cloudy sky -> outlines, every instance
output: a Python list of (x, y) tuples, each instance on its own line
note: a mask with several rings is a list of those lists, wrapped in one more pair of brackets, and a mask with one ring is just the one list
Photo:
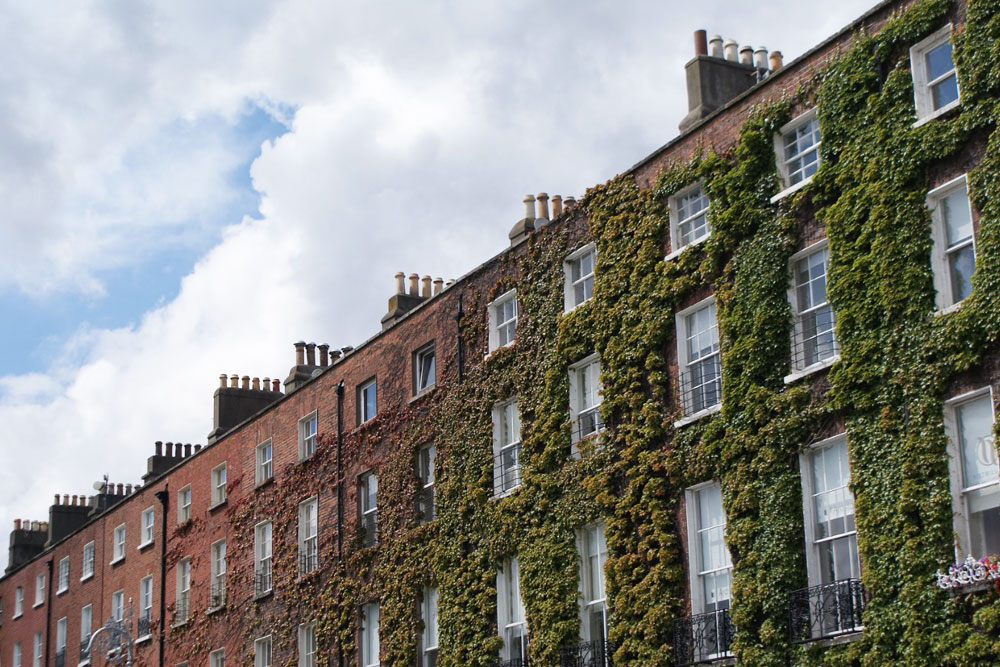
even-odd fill
[(138, 482), (155, 440), (202, 442), (212, 427), (211, 395), (221, 372), (284, 378), (293, 360), (296, 339), (353, 346), (377, 332), (397, 270), (455, 278), (504, 248), (526, 192), (574, 195), (619, 173), (676, 135), (687, 108), (683, 66), (693, 52), (691, 33), (697, 28), (796, 57), (864, 12), (874, 0), (844, 0), (807, 13), (801, 1), (683, 3), (659, 0), (590, 1), (452, 0), (351, 2), (308, 0), (37, 2), (0, 2), (0, 318), (0, 536), (15, 517), (45, 519), (54, 493), (86, 493), (105, 472), (115, 481)]

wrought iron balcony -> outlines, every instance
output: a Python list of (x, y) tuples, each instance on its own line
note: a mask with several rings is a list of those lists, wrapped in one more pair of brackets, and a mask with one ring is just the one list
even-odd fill
[(54, 667), (65, 667), (65, 663), (66, 653), (65, 648), (56, 652), (54, 658)]
[(189, 591), (185, 591), (177, 599), (175, 603), (174, 616), (174, 624), (180, 624), (184, 623), (188, 620), (190, 611), (190, 595)]
[(788, 597), (791, 640), (796, 643), (806, 642), (841, 634), (862, 630), (862, 615), (868, 599), (868, 595), (859, 579), (845, 579), (833, 583), (816, 586), (791, 592)]
[(679, 389), (682, 407), (685, 415), (690, 416), (712, 408), (721, 402), (721, 366), (718, 353), (689, 364), (680, 375), (679, 382)]
[(612, 656), (616, 648), (614, 643), (601, 640), (595, 640), (561, 648), (559, 667), (613, 667)]
[(575, 419), (573, 425), (573, 441), (575, 442), (587, 437), (598, 433), (604, 429), (605, 425), (600, 412), (600, 406), (596, 406), (579, 414)]
[(137, 620), (137, 629), (136, 634), (137, 638), (143, 638), (151, 635), (151, 613), (148, 611), (144, 611)]
[(500, 496), (518, 487), (522, 483), (521, 468), (521, 443), (517, 444), (504, 449), (494, 457), (494, 496)]
[(226, 577), (224, 573), (216, 576), (214, 581), (211, 586), (210, 593), (210, 609), (217, 609), (226, 605)]
[(360, 519), (360, 523), (359, 527), (362, 546), (367, 547), (377, 544), (377, 511), (372, 511), (361, 515)]
[(674, 620), (674, 642), (675, 664), (679, 666), (712, 662), (733, 656), (729, 648), (736, 631), (729, 614), (729, 610), (719, 610)]
[(308, 574), (318, 569), (318, 554), (316, 553), (315, 544), (310, 547), (307, 547), (300, 551), (299, 558), (299, 571), (300, 575)]
[(417, 510), (419, 524), (427, 523), (434, 520), (435, 516), (435, 493), (434, 486), (427, 486), (417, 490)]
[(525, 658), (513, 658), (511, 659), (497, 662), (493, 664), (493, 667), (531, 667), (531, 662)]
[(87, 662), (90, 658), (90, 654), (88, 650), (90, 638), (90, 635), (81, 640), (80, 645), (80, 662)]
[(255, 580), (254, 589), (255, 597), (260, 597), (266, 594), (272, 590), (272, 573), (269, 566), (265, 569), (263, 569), (255, 573)]

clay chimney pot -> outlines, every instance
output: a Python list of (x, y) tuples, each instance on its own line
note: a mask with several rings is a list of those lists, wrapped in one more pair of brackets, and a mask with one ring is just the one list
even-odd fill
[(429, 275), (425, 275), (421, 280), (421, 296), (424, 298), (429, 298), (431, 295), (431, 278)]

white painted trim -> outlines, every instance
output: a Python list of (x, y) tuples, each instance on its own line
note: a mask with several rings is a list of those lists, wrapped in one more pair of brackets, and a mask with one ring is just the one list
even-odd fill
[(711, 233), (708, 234), (697, 239), (686, 245), (674, 250), (664, 257), (664, 261), (671, 261), (683, 254), (686, 250), (695, 248), (701, 245), (711, 237)]
[[(779, 193), (771, 197), (770, 203), (774, 203), (803, 188), (813, 179), (814, 175), (804, 179), (793, 185), (787, 185), (788, 179), (783, 159), (784, 151), (783, 140), (788, 133), (818, 117), (818, 107), (813, 107), (782, 126), (772, 139), (774, 148), (775, 162), (781, 182), (784, 187)], [(817, 169), (822, 168), (822, 157), (819, 151), (822, 141), (822, 134), (819, 141), (816, 145), (818, 162)]]
[(783, 378), (784, 385), (791, 384), (803, 378), (828, 368), (840, 360), (840, 354), (838, 353), (832, 357), (804, 368), (802, 370), (791, 373)]
[(721, 411), (722, 407), (721, 402), (711, 407), (680, 419), (673, 422), (673, 428), (680, 428), (694, 422), (709, 416), (717, 412)]
[(812, 587), (821, 584), (819, 555), (815, 547), (815, 517), (812, 499), (814, 491), (812, 473), (809, 459), (814, 452), (834, 445), (842, 440), (846, 442), (847, 436), (846, 431), (836, 435), (807, 445), (799, 456), (799, 460), (802, 500), (808, 585)]
[(603, 402), (603, 386), (600, 381), (601, 368), (599, 355), (595, 352), (569, 366), (569, 397), (571, 440), (571, 455), (575, 458), (579, 458), (580, 454), (577, 444), (580, 439), (576, 435), (576, 420), (580, 413), (579, 388), (579, 374), (581, 370), (595, 362), (598, 364), (598, 390), (600, 399), (597, 405), (599, 407)]
[(488, 355), (501, 347), (506, 347), (514, 343), (514, 338), (504, 346), (499, 346), (499, 338), (497, 325), (496, 310), (498, 306), (503, 304), (511, 298), (515, 299), (515, 339), (517, 327), (516, 323), (519, 318), (520, 314), (516, 301), (516, 288), (508, 291), (502, 294), (488, 304), (487, 308), (488, 314)]
[(563, 263), (564, 281), (564, 314), (572, 311), (590, 300), (593, 296), (586, 300), (578, 304), (574, 303), (575, 296), (573, 290), (571, 267), (572, 263), (590, 252), (594, 252), (594, 275), (596, 280), (596, 259), (597, 255), (595, 242), (591, 242), (573, 251), (565, 258)]
[(961, 86), (958, 77), (957, 67), (955, 67), (956, 87), (958, 91), (957, 99), (936, 110), (931, 111), (932, 101), (928, 93), (928, 78), (923, 57), (926, 52), (943, 43), (950, 41), (952, 30), (952, 24), (948, 23), (910, 48), (909, 53), (914, 93), (914, 106), (917, 119), (911, 127), (918, 127), (946, 113), (961, 104)]
[(704, 190), (704, 182), (702, 178), (685, 186), (668, 197), (670, 247), (673, 251), (664, 259), (669, 260), (679, 255), (685, 248), (699, 245), (711, 236), (712, 221), (709, 214), (711, 210), (711, 199), (705, 212), (709, 227), (709, 232), (685, 245), (681, 245), (679, 226), (680, 220), (677, 203), (679, 199), (690, 194), (700, 188), (707, 198), (707, 194)]
[[(931, 263), (935, 293), (936, 315), (954, 311), (963, 302), (950, 303), (951, 287), (945, 255), (946, 243), (944, 232), (944, 221), (939, 204), (948, 196), (959, 189), (965, 189), (970, 223), (973, 220), (971, 202), (968, 196), (968, 187), (967, 174), (963, 174), (930, 190), (926, 198), (926, 205), (930, 212), (932, 245)], [(972, 243), (974, 262), (977, 251), (977, 239), (973, 225)]]
[[(675, 333), (677, 352), (678, 371), (677, 386), (678, 390), (677, 395), (679, 405), (685, 413), (686, 408), (681, 390), (681, 379), (686, 372), (689, 361), (687, 357), (687, 333), (685, 320), (687, 316), (696, 312), (715, 302), (715, 295), (713, 294), (696, 303), (675, 313)], [(722, 397), (720, 390), (720, 401), (715, 405), (684, 417), (674, 422), (674, 427), (677, 428), (721, 409)], [(719, 338), (719, 346), (720, 370), (722, 357), (721, 342), (721, 335), (718, 331), (718, 314), (716, 310), (716, 327)]]

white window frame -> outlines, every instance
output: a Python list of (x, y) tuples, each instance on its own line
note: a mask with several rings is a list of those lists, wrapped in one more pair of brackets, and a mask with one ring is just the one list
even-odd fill
[(86, 581), (94, 576), (95, 562), (95, 541), (90, 541), (84, 545), (83, 549), (80, 582)]
[(211, 501), (210, 510), (227, 502), (227, 491), (226, 487), (227, 481), (227, 463), (223, 462), (211, 470)]
[[(795, 253), (789, 260), (790, 281), (787, 292), (789, 302), (793, 315), (792, 343), (790, 373), (784, 379), (785, 385), (794, 382), (801, 378), (826, 368), (837, 362), (840, 358), (838, 341), (834, 330), (834, 353), (829, 356), (811, 364), (802, 366), (796, 364), (796, 346), (803, 336), (803, 316), (807, 311), (800, 312), (798, 308), (797, 279), (795, 269), (796, 264), (801, 260), (805, 259), (816, 253), (826, 251), (827, 255), (825, 270), (825, 278), (828, 294), (829, 286), (829, 257), (828, 240), (824, 238)], [(835, 323), (836, 315), (829, 303), (829, 296), (823, 304), (812, 306), (808, 312), (814, 311), (824, 306), (829, 306)]]
[(360, 634), (359, 651), (359, 661), (360, 667), (380, 667), (380, 638), (379, 633), (380, 611), (378, 602), (370, 602), (362, 606), (359, 615)]
[(418, 502), (418, 523), (422, 524), (432, 521), (435, 516), (435, 483), (436, 447), (434, 443), (428, 443), (417, 450)]
[(114, 529), (112, 539), (112, 559), (109, 564), (113, 565), (124, 560), (126, 553), (126, 524), (122, 523)]
[(209, 654), (210, 660), (210, 667), (225, 667), (225, 648), (220, 648), (213, 651)]
[[(190, 557), (185, 557), (178, 561), (175, 574), (176, 578), (175, 603), (175, 625), (182, 625), (187, 622), (191, 615), (191, 597), (190, 593), (191, 583), (191, 561)], [(183, 614), (180, 613), (183, 607)]]
[[(564, 261), (563, 267), (564, 271), (564, 312), (568, 313), (593, 298), (593, 291), (596, 272), (596, 244), (588, 243), (569, 254)], [(575, 266), (578, 266), (586, 255), (592, 255), (592, 261), (591, 272), (587, 274), (582, 273), (578, 279), (574, 280), (573, 274)], [(584, 291), (584, 300), (577, 301), (576, 286), (582, 284)], [(590, 296), (586, 294), (589, 280)]]
[(43, 667), (44, 652), (43, 641), (43, 633), (40, 631), (36, 631), (33, 636), (33, 661), (32, 663), (33, 667)]
[[(603, 522), (585, 525), (576, 531), (577, 553), (580, 560), (579, 600), (580, 616), (580, 637), (589, 642), (607, 642), (608, 618), (609, 612), (604, 567), (607, 559), (606, 528)], [(594, 636), (589, 620), (591, 612), (602, 613), (602, 636)], [(597, 567), (595, 571), (592, 558), (592, 537), (597, 547)], [(599, 579), (599, 591), (592, 590), (593, 574)]]
[(255, 450), (255, 485), (260, 486), (265, 482), (273, 478), (273, 446), (272, 439), (269, 438), (258, 445)]
[(254, 667), (272, 667), (272, 639), (271, 634), (257, 639), (254, 641)]
[(433, 667), (436, 663), (436, 657), (438, 652), (439, 634), (438, 599), (438, 591), (436, 587), (424, 587), (421, 592), (420, 601), (420, 616), (423, 627), (420, 637), (420, 643), (418, 659), (420, 667)]
[[(436, 384), (436, 344), (434, 340), (413, 351), (412, 360), (413, 392), (414, 396), (418, 396), (434, 388)], [(424, 369), (429, 360), (431, 366), (428, 377), (426, 382), (423, 382), (424, 376)]]
[(70, 559), (68, 555), (59, 560), (58, 571), (58, 581), (56, 593), (59, 595), (66, 592), (69, 588), (70, 574)]
[[(374, 471), (368, 471), (358, 476), (358, 483), (357, 504), (360, 530), (364, 532), (363, 537), (363, 546), (372, 546), (378, 543), (379, 534), (378, 523), (378, 477)], [(375, 528), (370, 536), (368, 527), (369, 523)], [(369, 507), (369, 494), (373, 497), (373, 504)]]
[(16, 619), (23, 615), (23, 607), (24, 595), (22, 586), (17, 586), (15, 590), (15, 597), (13, 614), (12, 618)]
[[(87, 604), (81, 608), (80, 619), (80, 631), (81, 643), (85, 640), (89, 639), (92, 633), (93, 627), (93, 609), (92, 604)], [(90, 657), (88, 653), (86, 658), (79, 664), (90, 664)]]
[(44, 603), (45, 599), (46, 574), (43, 572), (36, 575), (35, 582), (35, 599), (33, 607), (39, 607)]
[(192, 492), (191, 485), (189, 484), (178, 490), (177, 511), (177, 519), (178, 525), (182, 525), (191, 520), (192, 513), (191, 509), (192, 503)]
[[(915, 112), (917, 119), (913, 127), (919, 126), (946, 113), (961, 104), (961, 87), (958, 77), (957, 69), (952, 58), (953, 68), (933, 81), (929, 81), (924, 56), (933, 49), (951, 40), (952, 24), (948, 23), (910, 48), (910, 60), (914, 91)], [(958, 95), (955, 100), (946, 104), (938, 109), (933, 109), (933, 99), (930, 89), (931, 85), (946, 80), (950, 75), (954, 75)]]
[(298, 535), (299, 571), (300, 575), (308, 574), (318, 569), (318, 496), (313, 496), (299, 503), (298, 510)]
[[(516, 339), (517, 321), (519, 316), (516, 289), (512, 289), (498, 297), (488, 305), (489, 328), (488, 335), (488, 349), (490, 353), (502, 347), (506, 347), (514, 343)], [(499, 310), (510, 301), (513, 301), (513, 316), (500, 323), (499, 319)], [(511, 327), (514, 333), (510, 334), (505, 330), (503, 338), (510, 338), (501, 345), (500, 327)]]
[[(931, 213), (933, 246), (932, 255), (932, 266), (935, 291), (935, 302), (939, 313), (947, 313), (958, 308), (965, 300), (955, 301), (952, 295), (953, 290), (947, 256), (949, 251), (959, 250), (972, 245), (974, 268), (977, 251), (977, 242), (971, 204), (968, 194), (967, 174), (962, 175), (932, 189), (927, 195), (927, 206)], [(964, 190), (972, 234), (970, 239), (957, 243), (952, 249), (947, 246), (946, 223), (943, 215), (942, 204), (945, 199), (959, 190)]]
[[(359, 426), (370, 421), (377, 415), (378, 409), (378, 394), (377, 377), (373, 377), (359, 384), (356, 392), (357, 404), (357, 422)], [(369, 387), (373, 389), (373, 396), (372, 405), (369, 405), (367, 398), (367, 391)]]
[[(701, 543), (699, 532), (704, 529), (700, 524), (700, 519), (696, 497), (699, 492), (713, 486), (719, 488), (721, 493), (721, 486), (718, 481), (710, 480), (685, 489), (685, 502), (688, 538), (688, 555), (690, 579), (689, 583), (691, 591), (691, 615), (706, 613), (706, 602), (702, 583), (701, 558)], [(723, 514), (724, 518), (723, 531), (724, 537), (728, 529), (728, 518), (723, 507)], [(732, 560), (726, 545), (726, 550), (729, 557), (730, 587), (732, 583)], [(711, 572), (720, 572), (727, 568), (720, 568)]]
[[(813, 481), (813, 457), (817, 452), (847, 441), (846, 433), (842, 433), (811, 444), (802, 453), (799, 458), (801, 484), (803, 495), (803, 512), (806, 552), (807, 575), (809, 587), (822, 585), (822, 570), (820, 562), (820, 546), (821, 539), (817, 537), (815, 502), (814, 497), (816, 493)], [(829, 540), (840, 539), (854, 534), (856, 540), (857, 531), (856, 527), (853, 531), (849, 531), (825, 539)], [(853, 494), (848, 487), (847, 492), (851, 495), (852, 507), (854, 503)], [(860, 574), (860, 558), (858, 564)], [(825, 582), (831, 584), (835, 582)]]
[(22, 655), (21, 642), (15, 642), (12, 649), (12, 663), (13, 667), (22, 667), (21, 663)]
[[(527, 649), (529, 637), (521, 589), (518, 558), (513, 556), (503, 562), (497, 574), (497, 611), (498, 633), (502, 640), (500, 659), (506, 661), (518, 658), (527, 658)], [(518, 646), (513, 644), (518, 639)]]
[(111, 616), (114, 620), (122, 621), (125, 610), (125, 595), (124, 590), (119, 590), (112, 593), (110, 606)]
[[(668, 207), (669, 211), (671, 252), (664, 259), (668, 261), (680, 255), (683, 250), (689, 247), (695, 247), (706, 241), (711, 235), (712, 228), (710, 216), (711, 204), (706, 191), (704, 181), (699, 180), (679, 190), (668, 198)], [(707, 231), (689, 242), (684, 244), (680, 229), (681, 225), (703, 214), (706, 216)], [(705, 208), (681, 220), (680, 215), (680, 203), (682, 199), (691, 197), (696, 192), (700, 192), (708, 202)]]
[[(578, 443), (582, 440), (597, 436), (603, 431), (604, 425), (600, 410), (603, 400), (603, 389), (600, 379), (601, 372), (599, 355), (594, 353), (569, 366), (569, 397), (572, 450), (573, 457), (579, 457)], [(581, 393), (581, 386), (585, 380), (585, 374), (590, 373), (595, 366), (596, 373), (592, 380), (597, 386), (596, 401), (593, 405), (583, 406), (584, 399)], [(595, 429), (582, 436), (578, 423), (583, 415), (592, 413), (596, 415)]]
[(57, 655), (62, 652), (65, 659), (65, 653), (67, 644), (68, 626), (68, 621), (67, 617), (62, 617), (57, 621), (56, 630), (55, 651)]
[[(523, 456), (521, 432), (521, 423), (517, 396), (495, 405), (492, 411), (493, 419), (493, 448), (494, 498), (504, 497), (512, 493), (521, 486), (523, 479)], [(517, 423), (517, 437), (506, 442), (503, 437), (507, 411), (511, 406)], [(502, 454), (514, 450), (515, 463), (509, 468), (504, 468)], [(512, 478), (509, 487), (508, 477)], [(496, 480), (500, 480), (499, 486)]]
[(318, 424), (318, 411), (315, 410), (298, 420), (298, 452), (300, 461), (310, 458), (316, 453), (317, 446)]
[[(774, 137), (774, 146), (777, 166), (783, 189), (771, 198), (770, 202), (774, 203), (806, 186), (813, 178), (814, 174), (804, 178), (793, 184), (789, 183), (790, 175), (786, 163), (790, 161), (785, 159), (785, 138), (806, 124), (818, 119), (818, 107), (813, 107), (800, 115), (782, 127)], [(817, 152), (817, 170), (822, 166), (821, 148), (822, 144), (822, 134), (820, 134), (820, 140), (809, 148)], [(798, 154), (792, 159), (798, 159), (805, 151)]]
[(140, 550), (152, 544), (155, 538), (155, 510), (154, 506), (150, 506), (141, 513), (141, 524), (140, 543), (136, 548)]
[(148, 617), (149, 621), (148, 629), (146, 634), (137, 638), (137, 641), (150, 637), (152, 630), (152, 613), (153, 595), (154, 591), (153, 586), (153, 579), (152, 575), (147, 575), (140, 580), (139, 595), (139, 603), (138, 618)]
[[(212, 543), (210, 553), (211, 557), (210, 582), (210, 606), (214, 609), (222, 608), (226, 603), (226, 581), (227, 565), (226, 561), (227, 551), (227, 540), (223, 538)], [(215, 594), (212, 589), (216, 589), (220, 591), (221, 600), (213, 604)]]
[[(997, 482), (990, 482), (963, 489), (962, 455), (957, 422), (957, 408), (962, 404), (987, 396), (992, 411), (993, 425), (989, 437), (995, 440), (996, 410), (992, 386), (987, 386), (956, 396), (946, 401), (944, 407), (944, 422), (948, 444), (950, 485), (953, 507), (956, 562), (962, 562), (968, 555), (979, 558), (989, 555), (971, 553), (971, 540), (969, 524), (969, 516), (964, 496), (965, 492), (988, 487)], [(996, 444), (992, 441), (992, 454), (996, 456)]]
[(267, 576), (268, 587), (258, 590), (255, 581), (255, 596), (260, 597), (273, 591), (273, 526), (271, 521), (263, 521), (255, 525), (254, 536), (254, 570), (255, 576)]
[[(721, 385), (722, 369), (721, 335), (718, 331), (718, 314), (716, 309), (714, 317), (719, 349), (714, 353), (719, 359), (719, 399), (717, 403), (697, 411), (693, 411), (684, 395), (683, 386), (680, 378), (688, 377), (688, 366), (695, 362), (688, 359), (687, 343), (688, 334), (687, 325), (687, 317), (716, 303), (714, 294), (687, 308), (677, 312), (675, 316), (676, 338), (679, 376), (678, 381), (678, 396), (684, 416), (674, 423), (674, 427), (680, 427), (721, 410), (722, 404), (722, 389)], [(705, 355), (696, 361), (706, 359), (713, 355)]]
[(317, 645), (315, 632), (317, 624), (313, 621), (298, 625), (298, 667), (315, 667), (316, 663)]

